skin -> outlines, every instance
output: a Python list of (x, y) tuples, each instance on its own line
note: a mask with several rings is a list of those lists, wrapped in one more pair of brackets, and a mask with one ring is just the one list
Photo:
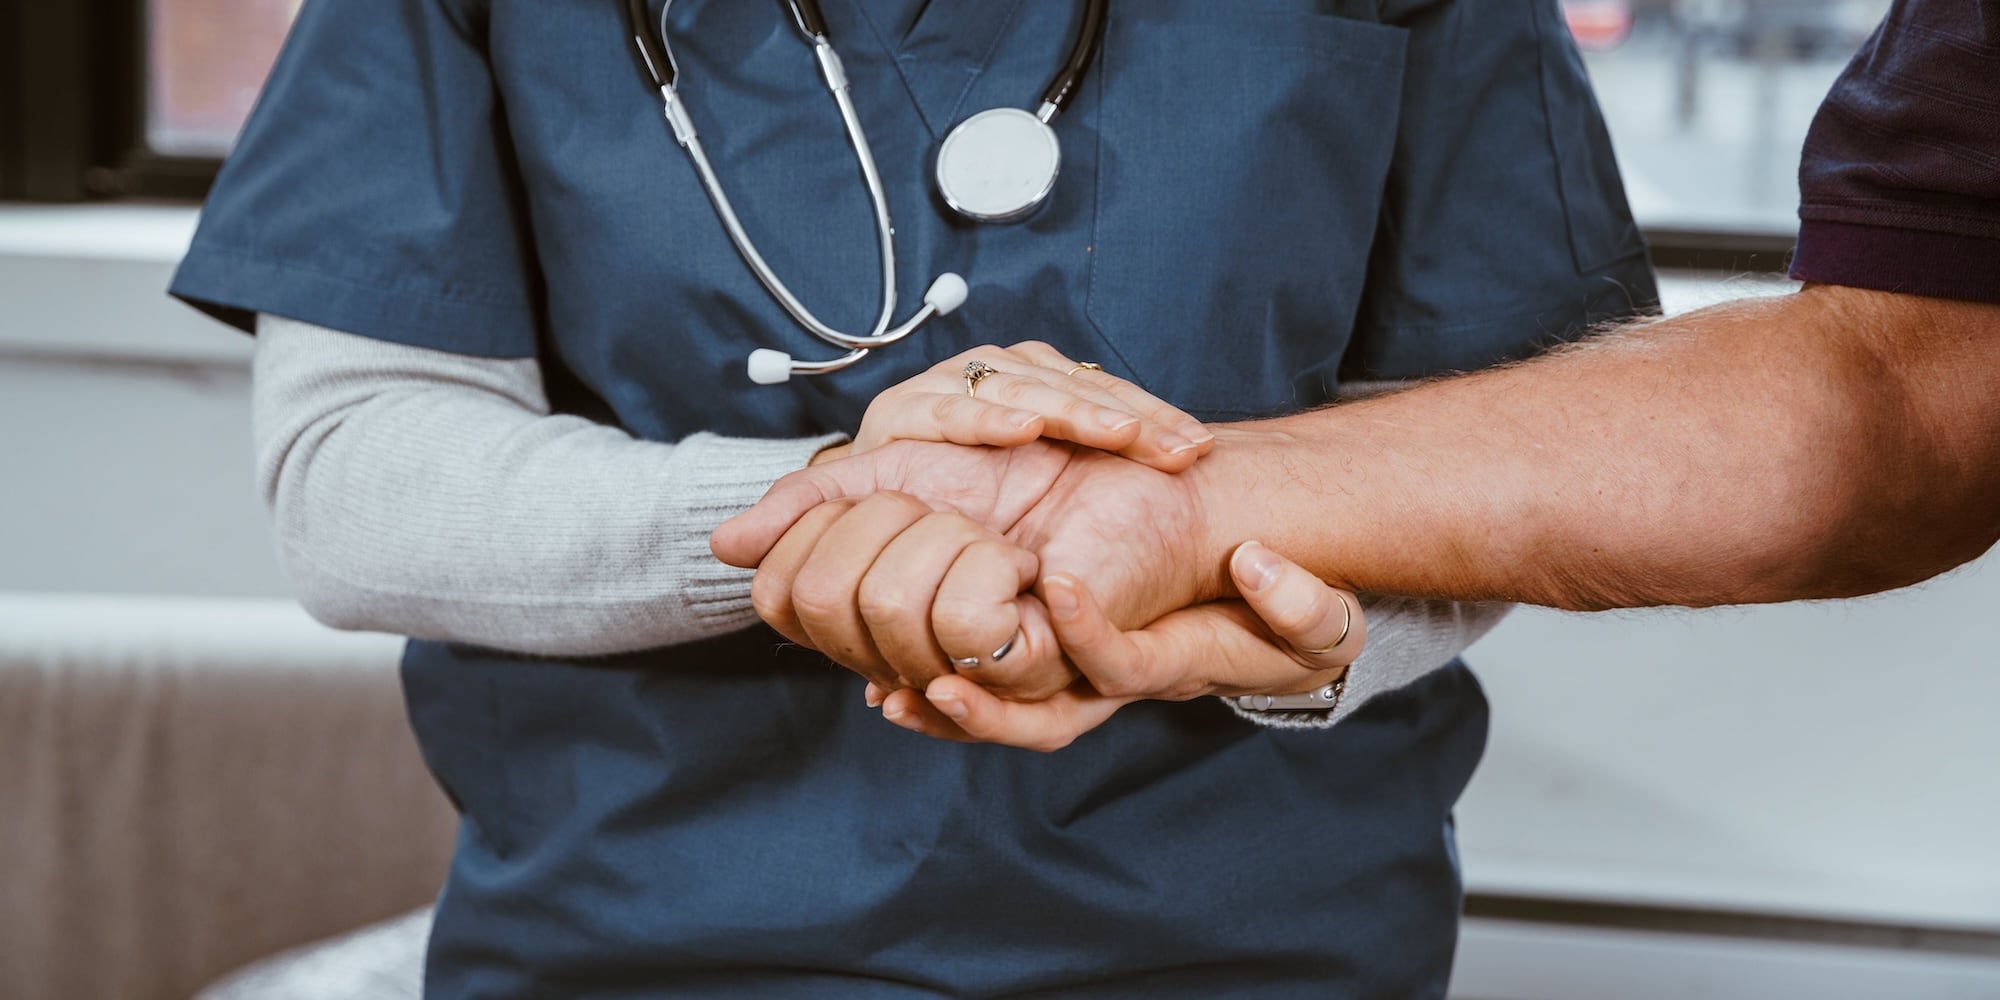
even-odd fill
[(1665, 605), (1706, 606), (1854, 596), (1916, 583), (1975, 558), (2000, 539), (2000, 307), (1819, 285), (1788, 296), (1731, 303), (1634, 328), (1524, 364), (1430, 384), (1397, 395), (1283, 419), (1222, 429), (1215, 460), (1197, 468), (1205, 492), (1235, 496), (1212, 531), (1219, 545), (1254, 528), (1324, 578), (1356, 589), (1458, 600), (1503, 599), (1576, 610)]
[[(815, 465), (866, 452), (896, 439), (1006, 447), (1046, 438), (1068, 441), (1124, 456), (1165, 472), (1183, 471), (1211, 449), (1214, 436), (1196, 419), (1125, 380), (1078, 371), (1079, 365), (1043, 342), (1029, 341), (1005, 348), (989, 346), (963, 352), (878, 395), (870, 404), (852, 443), (825, 449), (812, 460)], [(966, 392), (965, 364), (976, 359), (1000, 369), (980, 381), (977, 394)]]
[[(982, 739), (982, 721), (1018, 728), (1024, 721), (993, 697), (1081, 708), (1074, 718), (1094, 717), (1079, 733), (1108, 714), (1099, 689), (1118, 691), (1121, 677), (1158, 676), (1163, 659), (1151, 634), (1132, 639), (1117, 631), (1078, 581), (1070, 580), (1068, 619), (1058, 625), (1038, 598), (1025, 592), (1035, 584), (1040, 560), (943, 502), (955, 496), (978, 517), (1004, 524), (1021, 502), (993, 486), (994, 469), (1013, 470), (1012, 486), (1036, 483), (1033, 472), (1075, 459), (1156, 473), (1182, 472), (1213, 445), (1213, 435), (1192, 418), (1120, 378), (1079, 366), (1044, 343), (1030, 342), (1007, 348), (982, 348), (942, 362), (873, 401), (853, 444), (824, 450), (812, 464), (849, 460), (895, 442), (924, 441), (989, 446), (903, 464), (906, 446), (873, 456), (876, 484), (913, 481), (938, 504), (887, 489), (815, 506), (759, 557), (765, 569), (753, 583), (752, 600), (771, 624), (794, 641), (824, 651), (869, 679), (868, 700), (915, 729), (928, 720), (939, 735)], [(1179, 696), (1313, 688), (1340, 676), (1366, 637), (1356, 597), (1335, 592), (1265, 548), (1253, 547), (1243, 562), (1263, 591), (1247, 602), (1219, 602), (1170, 616), (1157, 633), (1179, 644), (1191, 634), (1222, 642), (1214, 682)], [(981, 685), (944, 704), (967, 717), (962, 729), (927, 703), (896, 699), (924, 689), (956, 668)], [(963, 391), (965, 362), (974, 358), (1006, 368), (980, 382), (977, 396)], [(1019, 737), (1051, 745), (1071, 738), (1043, 725)], [(1085, 447), (1023, 449), (1038, 435)], [(1083, 682), (1074, 659), (1097, 668), (1096, 686)], [(1297, 636), (1319, 637), (1298, 651), (1288, 641)], [(990, 654), (1014, 639), (1004, 663)], [(1141, 505), (1129, 511), (1142, 524), (1151, 508)], [(983, 472), (968, 471), (967, 460), (986, 463)], [(1099, 649), (1094, 657), (1077, 657), (1074, 649)], [(951, 665), (962, 654), (980, 662)]]
[[(1580, 610), (1672, 604), (1696, 606), (1850, 596), (1911, 584), (1977, 557), (2000, 533), (2000, 307), (1819, 285), (1779, 299), (1735, 302), (1632, 329), (1516, 366), (1436, 382), (1389, 396), (1270, 421), (1218, 426), (1216, 451), (1182, 476), (1137, 476), (1098, 461), (1024, 461), (1039, 474), (984, 482), (1010, 501), (983, 507), (925, 492), (930, 484), (833, 463), (781, 482), (758, 506), (716, 532), (715, 549), (725, 560), (751, 566), (814, 504), (895, 488), (957, 510), (1041, 559), (1043, 599), (1053, 576), (1069, 575), (1105, 601), (1105, 622), (1130, 630), (1176, 609), (1235, 595), (1230, 553), (1253, 535), (1294, 556), (1309, 574), (1352, 589), (1454, 600), (1510, 600)], [(1217, 639), (1188, 632), (1169, 659), (1191, 670), (1208, 660)], [(1116, 697), (1175, 696), (1195, 687), (1189, 677), (1157, 675), (1150, 692), (1113, 686)], [(959, 677), (943, 694), (969, 695)]]

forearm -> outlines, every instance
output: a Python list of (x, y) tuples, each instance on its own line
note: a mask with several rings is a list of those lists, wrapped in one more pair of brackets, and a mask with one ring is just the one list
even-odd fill
[(580, 418), (549, 414), (534, 362), (482, 359), (422, 350), (269, 317), (262, 319), (255, 363), (254, 421), (260, 483), (272, 512), (283, 561), (302, 605), (328, 624), (544, 654), (610, 654), (684, 642), (753, 625), (748, 572), (723, 566), (708, 551), (713, 526), (753, 502), (778, 476), (804, 465), (825, 440), (749, 441), (698, 435), (677, 445), (647, 442)]
[(1521, 365), (1422, 385), (1394, 395), (1224, 430), (1215, 453), (1196, 468), (1210, 502), (1218, 550), (1252, 535), (1351, 589), (1451, 599), (1509, 600), (1579, 609), (1669, 604), (1706, 605), (1854, 595), (1915, 582), (1979, 555), (2000, 530), (2000, 308), (1827, 287), (1780, 298), (1731, 303), (1608, 336)]

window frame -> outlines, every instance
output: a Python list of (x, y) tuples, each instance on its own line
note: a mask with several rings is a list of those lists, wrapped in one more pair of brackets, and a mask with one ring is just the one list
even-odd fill
[(199, 200), (205, 196), (221, 163), (220, 158), (163, 156), (150, 150), (146, 136), (149, 65), (146, 0), (0, 0), (0, 51), (0, 171), (0, 198), (61, 203), (127, 197)]

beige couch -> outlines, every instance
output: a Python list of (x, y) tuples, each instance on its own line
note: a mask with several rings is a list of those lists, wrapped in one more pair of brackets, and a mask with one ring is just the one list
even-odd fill
[(0, 995), (13, 1000), (184, 1000), (217, 976), (264, 955), (408, 911), (434, 897), (447, 865), (456, 819), (423, 767), (409, 732), (397, 682), (398, 639), (327, 631), (287, 602), (0, 594)]

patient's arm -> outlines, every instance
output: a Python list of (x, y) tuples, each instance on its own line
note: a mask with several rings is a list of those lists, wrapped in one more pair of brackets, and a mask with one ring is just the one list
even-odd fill
[(1221, 560), (1234, 540), (1254, 536), (1300, 559), (1314, 572), (1354, 589), (1444, 598), (1509, 600), (1575, 609), (1662, 605), (1708, 605), (1849, 596), (1913, 583), (1978, 556), (2000, 533), (2000, 306), (1816, 285), (1791, 296), (1735, 302), (1640, 326), (1513, 366), (1425, 384), (1393, 395), (1272, 421), (1219, 427), (1216, 451), (1192, 471), (1229, 504), (1211, 506), (1219, 522), (1207, 570), (1221, 587)]

